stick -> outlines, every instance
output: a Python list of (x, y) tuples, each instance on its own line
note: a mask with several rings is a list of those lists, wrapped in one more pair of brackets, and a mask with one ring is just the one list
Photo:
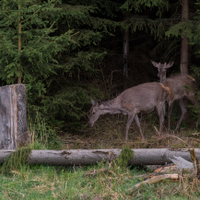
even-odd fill
[(135, 189), (140, 187), (144, 184), (148, 184), (155, 183), (159, 182), (165, 179), (179, 180), (177, 179), (179, 179), (179, 175), (177, 174), (166, 174), (158, 176), (157, 176), (142, 182), (135, 185), (134, 186), (133, 188), (128, 189), (128, 193), (129, 191), (130, 193)]

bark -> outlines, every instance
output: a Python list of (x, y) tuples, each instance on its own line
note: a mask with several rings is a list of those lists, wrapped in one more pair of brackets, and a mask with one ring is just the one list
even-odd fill
[[(20, 11), (18, 12), (19, 16), (18, 29), (18, 36), (19, 34), (18, 39), (18, 53), (20, 57), (21, 51), (21, 12)], [(19, 62), (18, 74), (19, 72), (18, 79), (18, 84), (21, 84), (21, 59)], [(22, 9), (21, 8), (20, 2), (19, 1), (18, 10)]]
[(18, 146), (27, 144), (27, 143), (30, 138), (30, 136), (28, 130), (26, 115), (26, 89), (25, 85), (21, 84), (15, 84), (17, 85), (12, 85), (0, 87), (0, 149), (14, 149)]
[[(100, 161), (105, 160), (110, 161), (117, 158), (121, 154), (121, 149), (96, 149), (94, 150), (58, 150), (60, 151), (52, 150), (32, 150), (32, 154), (28, 158), (28, 162), (31, 164), (38, 164), (59, 165), (88, 165), (95, 164)], [(141, 164), (146, 165), (162, 165), (167, 163), (171, 163), (173, 162), (169, 159), (174, 156), (180, 156), (186, 160), (191, 161), (190, 153), (186, 150), (183, 149), (179, 151), (173, 151), (163, 148), (165, 149), (133, 149), (135, 158), (132, 158), (128, 163), (132, 165), (137, 165)], [(6, 155), (10, 154), (13, 151), (0, 150), (0, 163), (2, 163)], [(195, 149), (196, 155), (199, 160), (200, 158), (200, 149)]]
[[(181, 55), (180, 66), (181, 74), (188, 74), (188, 39), (186, 34), (184, 34), (181, 41)], [(184, 21), (188, 21), (189, 17), (188, 16), (189, 8), (188, 4), (188, 0), (182, 0), (182, 20)]]
[[(128, 62), (129, 46), (129, 29), (128, 27), (124, 30), (123, 39), (123, 73), (126, 79), (128, 76)], [(125, 23), (127, 23), (127, 21), (129, 13), (127, 12), (125, 12), (124, 17)]]
[(124, 67), (123, 69), (124, 75), (127, 79), (128, 75), (128, 61), (129, 45), (129, 31), (128, 29), (124, 31), (124, 35), (123, 46), (123, 63)]

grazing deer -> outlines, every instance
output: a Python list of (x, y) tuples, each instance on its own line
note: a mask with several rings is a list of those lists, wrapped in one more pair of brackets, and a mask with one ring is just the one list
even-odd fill
[(139, 130), (142, 137), (142, 141), (145, 142), (145, 139), (143, 135), (138, 116), (138, 113), (149, 113), (156, 109), (160, 122), (160, 133), (162, 132), (164, 124), (165, 106), (165, 102), (168, 101), (169, 90), (161, 84), (156, 82), (152, 82), (150, 83), (146, 83), (127, 89), (117, 96), (116, 98), (102, 102), (95, 103), (91, 98), (92, 106), (90, 110), (89, 126), (93, 126), (95, 122), (99, 117), (99, 116), (107, 113), (114, 114), (120, 113), (124, 115), (128, 115), (128, 120), (126, 126), (126, 130), (125, 143), (128, 139), (128, 134), (129, 128), (134, 118)]
[(169, 98), (168, 120), (168, 133), (170, 133), (170, 122), (172, 111), (173, 103), (175, 100), (179, 100), (179, 103), (182, 113), (180, 118), (175, 129), (176, 130), (178, 130), (181, 123), (187, 111), (187, 108), (185, 104), (184, 103), (183, 99), (185, 96), (195, 105), (199, 107), (197, 101), (196, 101), (194, 92), (190, 89), (193, 89), (195, 85), (195, 79), (188, 75), (178, 75), (168, 78), (166, 78), (166, 73), (167, 69), (171, 67), (174, 63), (175, 62), (165, 63), (164, 64), (153, 62), (155, 61), (151, 61), (154, 67), (156, 67), (158, 70), (158, 76), (160, 79), (160, 83), (169, 88), (171, 96), (171, 98)]

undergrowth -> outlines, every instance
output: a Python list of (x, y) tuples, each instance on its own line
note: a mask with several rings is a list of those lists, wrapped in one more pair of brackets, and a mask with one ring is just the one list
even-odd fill
[(128, 163), (131, 158), (134, 158), (134, 153), (132, 149), (129, 148), (131, 147), (126, 146), (125, 145), (122, 149), (121, 153), (118, 158), (117, 158), (115, 163), (116, 165), (121, 167), (124, 168), (128, 166)]
[(1, 168), (1, 173), (5, 175), (12, 175), (13, 173), (13, 171), (21, 171), (22, 167), (26, 165), (28, 156), (31, 152), (31, 148), (30, 147), (26, 147), (24, 148), (20, 148), (17, 150), (11, 153), (7, 156), (5, 158)]
[(58, 136), (56, 134), (56, 130), (51, 128), (48, 124), (45, 123), (45, 119), (41, 117), (43, 116), (37, 111), (34, 117), (28, 116), (28, 124), (29, 130), (31, 137), (31, 142), (29, 146), (33, 149), (43, 149), (41, 150), (50, 149), (61, 149), (62, 146)]

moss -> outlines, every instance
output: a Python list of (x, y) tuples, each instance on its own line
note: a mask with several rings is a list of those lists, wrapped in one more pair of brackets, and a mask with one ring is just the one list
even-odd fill
[(117, 159), (116, 160), (116, 165), (122, 167), (127, 167), (128, 165), (129, 160), (132, 158), (134, 158), (134, 153), (132, 149), (129, 148), (131, 147), (126, 146), (125, 145), (122, 149), (121, 153)]

